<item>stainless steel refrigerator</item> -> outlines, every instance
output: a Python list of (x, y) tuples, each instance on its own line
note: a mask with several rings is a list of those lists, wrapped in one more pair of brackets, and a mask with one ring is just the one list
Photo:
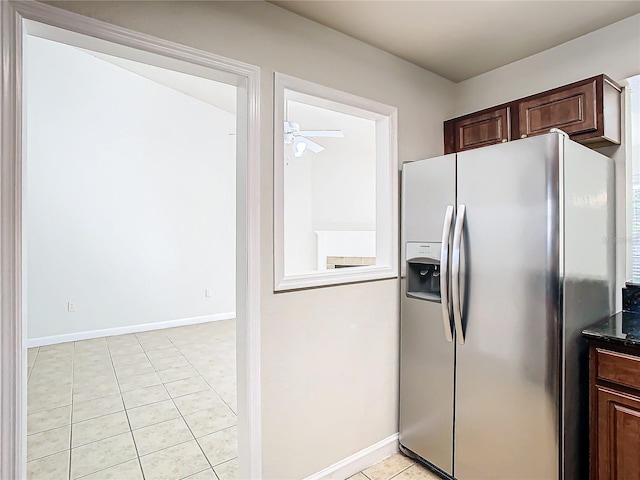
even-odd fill
[(402, 235), (400, 401), (400, 445), (405, 454), (417, 457), (443, 476), (466, 480), (539, 480), (587, 478), (587, 379), (584, 361), (586, 352), (579, 333), (584, 326), (612, 313), (614, 294), (614, 180), (612, 160), (568, 139), (564, 133), (555, 133), (404, 164), (402, 178)]

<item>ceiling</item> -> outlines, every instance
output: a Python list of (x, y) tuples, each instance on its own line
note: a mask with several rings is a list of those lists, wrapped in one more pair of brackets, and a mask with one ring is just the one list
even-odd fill
[(626, 18), (640, 12), (640, 1), (524, 1), (520, 0), (504, 1), (377, 1), (288, 0), (269, 2), (367, 43), (422, 67), (455, 82), (462, 81), (545, 50)]

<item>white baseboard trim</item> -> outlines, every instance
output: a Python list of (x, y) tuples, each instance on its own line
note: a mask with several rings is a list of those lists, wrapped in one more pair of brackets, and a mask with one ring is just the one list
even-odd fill
[(343, 480), (359, 472), (393, 454), (399, 451), (399, 434), (396, 433), (328, 467), (317, 473), (306, 478), (305, 480)]
[(26, 343), (27, 348), (84, 340), (95, 338), (127, 334), (189, 325), (230, 319), (234, 319), (236, 316), (235, 312), (228, 312), (219, 314), (199, 316), (173, 320), (151, 323), (80, 332), (28, 339)]

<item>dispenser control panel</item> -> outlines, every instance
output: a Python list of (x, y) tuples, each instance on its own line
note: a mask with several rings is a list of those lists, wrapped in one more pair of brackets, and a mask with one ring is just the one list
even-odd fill
[(441, 302), (440, 279), (440, 263), (442, 243), (414, 242), (408, 242), (405, 249), (406, 253), (407, 296), (418, 299), (433, 302)]
[(419, 242), (407, 242), (406, 247), (406, 260), (409, 261), (416, 258), (428, 258), (440, 261), (442, 244), (438, 242), (427, 242), (423, 243)]

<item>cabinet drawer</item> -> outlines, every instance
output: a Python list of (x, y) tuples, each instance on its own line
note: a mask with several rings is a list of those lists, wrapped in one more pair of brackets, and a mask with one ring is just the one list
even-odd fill
[(462, 151), (474, 148), (505, 142), (511, 139), (510, 130), (510, 122), (509, 107), (505, 107), (488, 112), (465, 117), (461, 119), (454, 121), (455, 151)]
[(630, 355), (597, 348), (596, 350), (597, 358), (597, 377), (600, 379), (635, 388), (640, 389), (640, 357)]
[(548, 133), (551, 128), (559, 128), (569, 134), (576, 134), (598, 130), (598, 118), (596, 100), (596, 79), (592, 79), (588, 83), (568, 88), (562, 88), (552, 92), (538, 95), (522, 101), (519, 105), (519, 132), (521, 136), (530, 136)]

